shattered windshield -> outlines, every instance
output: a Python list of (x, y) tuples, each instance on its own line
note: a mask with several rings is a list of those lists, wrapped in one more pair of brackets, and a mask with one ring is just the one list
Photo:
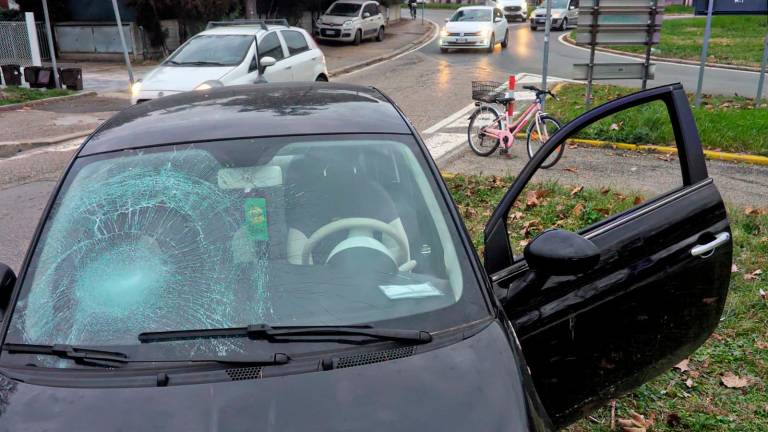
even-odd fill
[[(378, 323), (392, 327), (435, 331), (481, 318), (487, 311), (445, 206), (430, 176), (425, 175), (424, 161), (414, 155), (412, 138), (299, 138), (295, 137), (171, 146), (79, 158), (58, 195), (35, 250), (6, 339), (8, 343), (77, 345), (82, 346), (136, 346), (141, 332), (236, 327), (259, 323), (274, 325), (341, 325)], [(189, 342), (182, 351), (223, 355), (243, 351), (243, 341), (213, 339)], [(178, 356), (180, 351), (164, 351), (171, 343), (151, 344), (153, 356)], [(74, 363), (58, 361), (54, 367), (75, 367)]]

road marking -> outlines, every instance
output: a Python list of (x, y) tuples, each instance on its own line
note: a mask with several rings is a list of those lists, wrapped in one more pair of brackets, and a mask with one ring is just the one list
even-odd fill
[[(651, 59), (652, 62), (658, 64), (664, 64), (676, 66), (683, 66), (697, 69), (701, 66), (666, 61), (654, 59)], [(707, 69), (715, 69), (723, 71), (731, 71), (758, 75), (760, 72), (748, 71), (711, 66), (706, 66)], [(589, 52), (590, 49), (570, 44), (564, 41), (564, 39), (567, 34), (564, 33), (558, 38), (559, 42), (569, 47)], [(635, 57), (634, 57), (617, 54), (601, 51), (595, 51), (604, 55), (612, 56), (624, 59), (636, 61), (641, 60)]]
[(462, 145), (468, 141), (465, 133), (436, 133), (426, 139), (425, 144), (433, 158), (436, 160), (447, 154), (452, 150)]
[(344, 76), (348, 76), (359, 73), (378, 66), (382, 65), (410, 54), (421, 49), (426, 46), (430, 44), (438, 37), (439, 33), (439, 28), (438, 24), (431, 20), (425, 18), (425, 21), (429, 21), (433, 26), (433, 33), (431, 38), (427, 41), (414, 48), (389, 59), (358, 69), (345, 73), (333, 76), (336, 78)]
[(434, 133), (459, 119), (470, 111), (475, 108), (475, 104), (473, 102), (463, 108), (440, 121), (422, 132), (424, 134), (430, 134)]

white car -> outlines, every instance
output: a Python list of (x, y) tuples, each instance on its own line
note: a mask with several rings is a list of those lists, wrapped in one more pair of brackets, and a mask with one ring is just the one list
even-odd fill
[(508, 45), (508, 26), (500, 8), (485, 6), (460, 7), (450, 18), (446, 19), (446, 23), (440, 34), (439, 44), (442, 52), (446, 52), (449, 48), (461, 48), (484, 49), (491, 53), (498, 42), (504, 49)]
[[(551, 9), (552, 20), (551, 25), (552, 29), (565, 30), (569, 27), (577, 25), (579, 14), (579, 0), (548, 0), (552, 2)], [(545, 1), (535, 9), (530, 18), (530, 28), (535, 31), (540, 27), (544, 28), (546, 24), (546, 13), (547, 5)]]
[(307, 31), (300, 28), (260, 21), (235, 21), (219, 23), (209, 23), (208, 28), (187, 41), (145, 77), (131, 87), (132, 104), (195, 89), (201, 90), (213, 87), (264, 82), (305, 81), (328, 81), (328, 74), (324, 55)]
[(341, 0), (333, 3), (317, 20), (314, 33), (317, 40), (326, 40), (352, 42), (356, 45), (365, 39), (374, 39), (381, 42), (385, 36), (386, 21), (378, 2), (367, 0)]
[(508, 22), (512, 22), (516, 19), (525, 22), (528, 16), (528, 7), (527, 0), (499, 0), (498, 3), (499, 6), (502, 10), (504, 15)]

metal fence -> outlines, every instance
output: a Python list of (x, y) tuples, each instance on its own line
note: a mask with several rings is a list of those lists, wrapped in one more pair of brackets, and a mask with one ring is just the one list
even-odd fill
[[(32, 55), (29, 38), (27, 31), (26, 22), (22, 21), (0, 21), (0, 64), (18, 64), (22, 66), (30, 66), (33, 64)], [(47, 34), (44, 23), (40, 22), (35, 23), (40, 54), (42, 60), (50, 59), (50, 52), (48, 46)]]

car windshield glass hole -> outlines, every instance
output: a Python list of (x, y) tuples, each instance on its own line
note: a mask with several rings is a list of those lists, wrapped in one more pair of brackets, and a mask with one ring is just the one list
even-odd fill
[[(95, 346), (129, 346), (138, 344), (137, 335), (144, 332), (237, 327), (257, 323), (273, 325), (348, 325), (376, 322), (375, 326), (433, 331), (477, 319), (484, 305), (453, 229), (449, 228), (444, 202), (437, 200), (435, 187), (413, 152), (416, 143), (382, 139), (306, 140), (286, 138), (172, 146), (89, 157), (78, 161), (57, 199), (37, 247), (6, 342), (13, 343)], [(243, 351), (244, 341), (219, 338), (186, 342), (196, 353), (224, 355)], [(155, 350), (169, 344), (153, 344)]]
[(199, 36), (191, 39), (169, 58), (167, 62), (173, 65), (206, 65), (219, 66), (217, 65), (230, 66), (240, 64), (250, 46), (253, 41), (253, 37), (244, 35), (219, 35), (213, 36), (209, 35), (207, 36)]

